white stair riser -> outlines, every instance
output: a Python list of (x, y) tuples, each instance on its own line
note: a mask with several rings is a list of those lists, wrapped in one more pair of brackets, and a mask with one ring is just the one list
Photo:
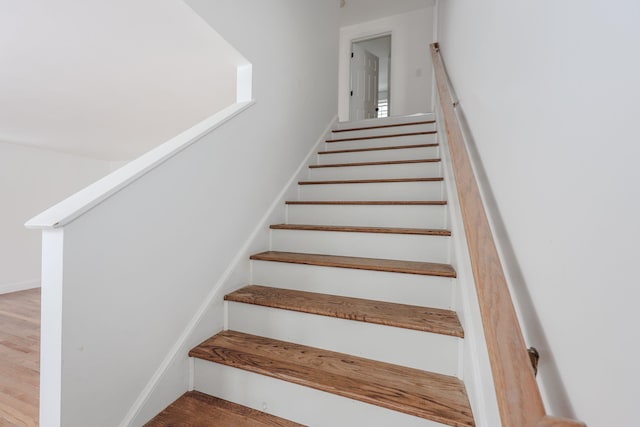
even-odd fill
[(399, 426), (408, 427), (441, 427), (441, 424), (376, 406), (258, 374), (227, 366), (195, 359), (195, 389), (208, 394), (303, 424), (316, 427), (351, 427), (356, 426), (379, 427)]
[(287, 221), (291, 224), (355, 225), (360, 226), (389, 227), (424, 228), (441, 229), (446, 227), (446, 205), (287, 205)]
[[(338, 141), (325, 143), (325, 150), (328, 151), (333, 150), (356, 149), (405, 145), (424, 144), (437, 142), (437, 134), (423, 134), (419, 135), (403, 136), (356, 140), (350, 141)], [(342, 136), (335, 139), (344, 139)]]
[(335, 129), (343, 129), (365, 127), (394, 124), (411, 123), (435, 120), (435, 114), (431, 113), (425, 113), (423, 114), (419, 114), (408, 116), (394, 116), (383, 118), (368, 119), (357, 121), (345, 121), (336, 123)]
[(346, 184), (325, 184), (303, 185), (299, 185), (299, 200), (323, 200), (327, 201), (334, 200), (381, 200), (385, 201), (398, 200), (445, 200), (444, 191), (444, 185), (442, 181), (425, 181), (421, 182), (370, 183)]
[(380, 161), (387, 161), (413, 159), (426, 158), (439, 158), (439, 149), (437, 145), (432, 147), (424, 147), (405, 149), (377, 150), (373, 151), (354, 152), (348, 153), (318, 154), (318, 164), (335, 164), (361, 162)]
[(403, 178), (442, 177), (442, 167), (441, 162), (423, 162), (419, 163), (408, 163), (385, 165), (376, 165), (337, 167), (315, 168), (309, 168), (309, 180), (315, 181), (334, 180), (357, 179), (376, 179)]
[(450, 238), (443, 236), (432, 236), (397, 234), (321, 231), (293, 230), (272, 230), (272, 251), (295, 252), (347, 256), (392, 259), (444, 263), (450, 263), (449, 250)]
[(252, 265), (252, 284), (276, 287), (286, 289), (314, 292), (406, 304), (446, 309), (451, 309), (454, 281), (456, 279), (442, 277), (375, 271), (285, 263), (253, 260)]
[(318, 315), (234, 302), (228, 302), (229, 329), (237, 331), (353, 355), (366, 358), (410, 367), (453, 376), (457, 375), (457, 370), (459, 338), (443, 335)]
[(375, 128), (371, 129), (337, 132), (332, 132), (331, 138), (333, 139), (365, 137), (381, 135), (392, 135), (412, 133), (432, 131), (436, 131), (436, 126), (434, 122), (431, 124), (411, 125), (382, 128)]

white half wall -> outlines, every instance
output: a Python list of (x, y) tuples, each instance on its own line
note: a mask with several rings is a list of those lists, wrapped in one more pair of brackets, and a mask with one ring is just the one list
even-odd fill
[(110, 166), (108, 162), (41, 149), (0, 142), (0, 290), (0, 294), (40, 286), (41, 254), (41, 233), (25, 229), (24, 224), (29, 218), (108, 173)]
[(637, 425), (638, 339), (640, 289), (636, 269), (639, 255), (640, 223), (638, 118), (640, 113), (639, 3), (626, 1), (603, 2), (562, 1), (457, 0), (439, 2), (439, 40), (444, 61), (476, 144), (472, 146), (490, 215), (525, 330), (527, 344), (538, 348), (541, 356), (538, 376), (549, 413), (578, 419), (593, 427)]
[(428, 45), (433, 42), (433, 7), (427, 7), (407, 13), (391, 16), (373, 21), (342, 27), (340, 31), (339, 66), (339, 121), (349, 121), (350, 82), (350, 64), (351, 42), (388, 34), (392, 35), (390, 83), (390, 115), (394, 116), (430, 112), (432, 108), (432, 68)]
[[(53, 320), (61, 323), (62, 352), (61, 376), (48, 382), (52, 399), (40, 404), (45, 408), (57, 397), (61, 403), (59, 417), (52, 408), (41, 426), (139, 426), (189, 388), (189, 362), (186, 349), (173, 355), (175, 348), (188, 348), (223, 328), (223, 292), (246, 285), (249, 275), (249, 257), (237, 257), (248, 250), (266, 250), (269, 241), (254, 231), (310, 151), (336, 117), (338, 8), (333, 2), (290, 0), (255, 1), (247, 0), (191, 0), (187, 3), (251, 63), (253, 105), (215, 129), (197, 138), (181, 150), (65, 225), (58, 249), (63, 248), (62, 282), (42, 281), (52, 296), (62, 295), (61, 315)], [(44, 237), (58, 230), (47, 228)], [(211, 304), (202, 307), (213, 294)]]

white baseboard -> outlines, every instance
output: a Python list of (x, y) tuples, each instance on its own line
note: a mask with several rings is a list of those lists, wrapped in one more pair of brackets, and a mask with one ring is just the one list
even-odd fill
[(41, 284), (39, 280), (33, 280), (31, 281), (27, 281), (10, 283), (0, 284), (0, 295), (25, 290), (41, 287)]

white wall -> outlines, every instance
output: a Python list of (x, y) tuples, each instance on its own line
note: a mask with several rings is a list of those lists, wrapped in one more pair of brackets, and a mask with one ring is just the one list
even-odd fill
[(386, 0), (344, 0), (344, 5), (340, 10), (340, 26), (346, 26), (378, 19), (393, 15), (401, 14), (420, 9), (433, 6), (435, 0), (396, 0), (392, 1)]
[(640, 114), (640, 58), (637, 53), (640, 42), (640, 4), (628, 1), (599, 2), (557, 1), (459, 0), (439, 2), (439, 36), (443, 56), (486, 174), (479, 172), (489, 190), (487, 197), (512, 286), (525, 327), (528, 345), (536, 346), (541, 353), (540, 378), (548, 410), (553, 414), (579, 418), (592, 427), (637, 425), (637, 384), (640, 374), (638, 360), (639, 290), (637, 283), (638, 242), (640, 238), (640, 199), (637, 187), (640, 177), (637, 119)]
[[(275, 0), (267, 2), (252, 0), (191, 0), (187, 3), (252, 63), (254, 105), (65, 226), (63, 240), (55, 233), (59, 230), (45, 230), (45, 238), (55, 250), (64, 250), (62, 275), (52, 266), (51, 282), (43, 284), (53, 299), (61, 298), (62, 372), (61, 383), (62, 425), (90, 425), (95, 426), (140, 425), (189, 388), (188, 348), (223, 328), (223, 292), (246, 284), (249, 276), (247, 245), (252, 241), (251, 250), (266, 250), (268, 239), (249, 239), (274, 200), (336, 115), (338, 20), (336, 3), (310, 0)], [(182, 341), (200, 309), (203, 316), (193, 331)], [(59, 425), (54, 409), (43, 427)], [(203, 309), (202, 305), (211, 294), (215, 300)], [(176, 358), (169, 357), (177, 346)]]
[(58, 0), (54, 2), (3, 2), (0, 17), (0, 42), (3, 65), (0, 69), (0, 141), (19, 143), (113, 161), (132, 159), (235, 102), (236, 66), (247, 62), (181, 0), (113, 0), (106, 2), (79, 2), (75, 0)]
[(24, 222), (42, 210), (72, 194), (76, 191), (108, 173), (110, 164), (103, 161), (41, 149), (0, 142), (0, 280), (0, 293), (9, 292), (39, 286), (40, 282), (41, 234), (24, 228)]
[(428, 7), (407, 13), (391, 16), (377, 20), (347, 26), (340, 28), (339, 73), (339, 115), (340, 121), (349, 121), (349, 103), (350, 99), (349, 72), (351, 45), (352, 41), (391, 33), (392, 39), (391, 55), (390, 104), (390, 115), (400, 115), (429, 112), (432, 104), (432, 69), (428, 46), (433, 41), (433, 7)]

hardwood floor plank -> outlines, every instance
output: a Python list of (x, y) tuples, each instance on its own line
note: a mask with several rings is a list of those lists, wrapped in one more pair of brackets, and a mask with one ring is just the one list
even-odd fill
[(259, 411), (205, 394), (197, 391), (190, 391), (183, 395), (145, 425), (145, 427), (172, 427), (176, 426), (195, 427), (227, 426), (232, 427), (302, 427), (302, 425)]
[(316, 185), (339, 184), (358, 184), (381, 183), (392, 183), (415, 182), (437, 182), (445, 180), (441, 177), (433, 177), (429, 178), (401, 178), (379, 179), (364, 179), (342, 180), (314, 181), (299, 181), (298, 184), (301, 185)]
[(224, 331), (209, 339), (190, 351), (190, 356), (272, 377), (394, 410), (457, 427), (467, 427), (475, 425), (473, 419), (463, 383), (457, 378), (305, 346), (232, 331)]
[(356, 298), (293, 290), (254, 285), (250, 285), (242, 288), (225, 296), (226, 301), (244, 303), (345, 319), (447, 335), (463, 338), (464, 334), (457, 315), (454, 311)]
[(290, 263), (356, 269), (391, 272), (448, 277), (455, 278), (457, 274), (451, 265), (434, 263), (412, 261), (381, 259), (313, 254), (271, 251), (261, 253), (253, 255), (249, 259), (256, 260), (269, 261)]
[(451, 236), (450, 230), (438, 229), (404, 228), (392, 227), (372, 227), (350, 226), (317, 225), (299, 224), (275, 224), (270, 226), (271, 229), (282, 230), (295, 230), (318, 231), (351, 232), (370, 233), (393, 234), (423, 235), (428, 236)]
[(34, 427), (38, 426), (38, 422), (29, 414), (30, 409), (28, 404), (24, 404), (13, 396), (6, 393), (0, 393), (0, 426), (9, 426)]
[(352, 153), (361, 152), (376, 151), (395, 150), (404, 149), (425, 148), (436, 147), (439, 145), (436, 143), (430, 143), (428, 144), (422, 144), (406, 145), (394, 146), (378, 147), (355, 149), (332, 150), (324, 151), (320, 151), (316, 154), (323, 155), (331, 154)]
[(354, 141), (374, 139), (391, 138), (412, 136), (427, 135), (436, 134), (438, 131), (425, 131), (423, 132), (418, 132), (404, 133), (385, 135), (379, 135), (364, 137), (341, 138), (339, 139), (329, 139), (324, 142), (331, 143), (341, 142), (348, 141)]
[(385, 125), (381, 125), (364, 127), (360, 127), (340, 129), (335, 129), (331, 132), (337, 133), (342, 132), (355, 131), (386, 128), (417, 125), (434, 124), (436, 120), (430, 120), (428, 121), (412, 122), (406, 123), (402, 123)]
[(39, 398), (39, 366), (40, 334), (40, 289), (30, 290), (0, 295), (0, 362), (0, 426), (38, 426)]
[(441, 162), (441, 158), (430, 158), (426, 159), (412, 159), (404, 160), (382, 161), (362, 162), (350, 163), (328, 164), (317, 164), (309, 165), (309, 168), (313, 169), (320, 168), (351, 167), (370, 166), (396, 165), (399, 164), (430, 163), (434, 163)]
[(305, 201), (301, 201), (286, 201), (285, 203), (288, 205), (430, 205), (428, 206), (437, 205), (446, 205), (448, 201)]

